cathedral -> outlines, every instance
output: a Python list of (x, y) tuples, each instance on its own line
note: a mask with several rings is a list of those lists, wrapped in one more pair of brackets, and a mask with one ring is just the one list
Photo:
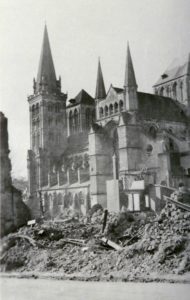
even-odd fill
[(153, 94), (139, 92), (129, 46), (127, 47), (124, 84), (122, 88), (111, 85), (106, 93), (100, 60), (98, 66), (95, 97), (90, 96), (83, 88), (73, 99), (68, 99), (68, 95), (61, 90), (61, 78), (57, 79), (46, 26), (45, 26), (41, 53), (37, 76), (33, 81), (33, 94), (28, 97), (30, 120), (30, 149), (27, 156), (28, 180), (28, 203), (33, 217), (37, 218), (42, 215), (47, 218), (53, 218), (58, 216), (66, 210), (76, 210), (81, 214), (85, 215), (90, 207), (97, 203), (111, 211), (118, 211), (123, 207), (131, 211), (138, 211), (150, 209), (151, 200), (156, 204), (156, 197), (152, 192), (153, 187), (160, 186), (177, 187), (180, 181), (190, 187), (190, 55), (182, 65), (174, 68), (163, 73), (153, 87)]

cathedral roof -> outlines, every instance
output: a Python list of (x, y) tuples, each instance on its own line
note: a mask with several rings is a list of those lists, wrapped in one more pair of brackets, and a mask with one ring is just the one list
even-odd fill
[(69, 103), (68, 107), (73, 106), (75, 106), (79, 104), (83, 104), (94, 105), (94, 100), (83, 88), (77, 95), (74, 99), (70, 99), (70, 105)]
[(43, 40), (42, 46), (41, 53), (38, 70), (37, 77), (36, 87), (37, 91), (40, 91), (41, 87), (41, 85), (44, 81), (44, 83), (47, 87), (47, 90), (51, 92), (52, 92), (56, 91), (57, 87), (56, 75), (50, 46), (48, 34), (46, 25), (45, 24)]
[(143, 119), (153, 119), (169, 121), (183, 122), (187, 122), (187, 118), (180, 105), (177, 101), (170, 98), (157, 95), (139, 92), (137, 92), (138, 98), (138, 103), (139, 111), (140, 115), (142, 115)]
[(171, 68), (167, 69), (160, 77), (156, 83), (154, 85), (155, 88), (158, 85), (160, 85), (183, 76), (189, 74), (190, 76), (190, 54), (188, 60), (184, 64)]
[(123, 93), (124, 90), (121, 88), (116, 87), (112, 86), (115, 91), (115, 92), (119, 94), (119, 93)]
[(129, 44), (127, 44), (127, 48), (126, 61), (125, 74), (124, 87), (135, 87), (133, 86), (137, 87), (137, 86), (133, 64), (130, 51)]
[(95, 98), (98, 99), (102, 99), (106, 97), (106, 93), (105, 88), (103, 77), (100, 61), (100, 60), (99, 58), (98, 67), (97, 78), (96, 87)]

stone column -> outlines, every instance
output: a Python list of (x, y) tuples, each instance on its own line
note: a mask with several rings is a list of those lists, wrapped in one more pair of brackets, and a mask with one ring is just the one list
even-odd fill
[(77, 173), (78, 177), (78, 183), (81, 183), (80, 168), (78, 168), (77, 171), (78, 175)]
[(106, 185), (106, 181), (110, 179), (112, 179), (112, 165), (111, 160), (112, 160), (110, 151), (109, 150), (111, 149), (111, 145), (109, 145), (109, 141), (105, 141), (105, 137), (103, 132), (93, 132), (92, 129), (89, 135), (89, 143), (90, 147), (89, 152), (90, 174), (90, 187), (91, 205), (98, 203), (102, 205), (105, 209), (107, 206)]
[(57, 185), (60, 186), (60, 173), (61, 172), (57, 171)]
[(70, 186), (70, 176), (69, 167), (67, 170), (67, 181)]
[(52, 173), (48, 172), (48, 187), (51, 187), (51, 174)]
[(114, 180), (118, 179), (117, 176), (117, 160), (116, 162), (117, 159), (115, 153), (114, 154), (112, 158), (113, 164), (113, 179), (116, 179)]

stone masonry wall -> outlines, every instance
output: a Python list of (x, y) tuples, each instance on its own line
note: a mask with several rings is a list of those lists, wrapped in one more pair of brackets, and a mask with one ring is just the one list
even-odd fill
[(27, 207), (22, 201), (22, 197), (21, 192), (16, 189), (16, 188), (12, 186), (11, 173), (11, 163), (9, 157), (8, 135), (7, 126), (7, 119), (1, 111), (0, 113), (0, 139), (1, 143), (0, 146), (0, 218), (1, 222), (0, 227), (0, 235), (2, 236), (10, 232), (16, 228), (26, 223), (29, 216), (29, 212)]

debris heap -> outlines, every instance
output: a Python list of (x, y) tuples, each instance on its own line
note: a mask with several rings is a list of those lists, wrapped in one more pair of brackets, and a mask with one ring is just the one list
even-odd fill
[(127, 278), (127, 280), (133, 280), (137, 278), (144, 278), (152, 273), (163, 274), (182, 274), (190, 271), (190, 213), (177, 208), (171, 204), (167, 204), (158, 216), (152, 213), (146, 214), (140, 213), (135, 215), (130, 213), (108, 214), (107, 226), (102, 234), (103, 218), (103, 214), (101, 210), (96, 211), (88, 218), (78, 219), (74, 218), (59, 222), (44, 222), (33, 227), (22, 227), (19, 231), (14, 234), (10, 234), (2, 239), (1, 260), (1, 271), (36, 272), (52, 272), (68, 274), (79, 274), (87, 279), (91, 276), (101, 279), (105, 276), (111, 278)]

